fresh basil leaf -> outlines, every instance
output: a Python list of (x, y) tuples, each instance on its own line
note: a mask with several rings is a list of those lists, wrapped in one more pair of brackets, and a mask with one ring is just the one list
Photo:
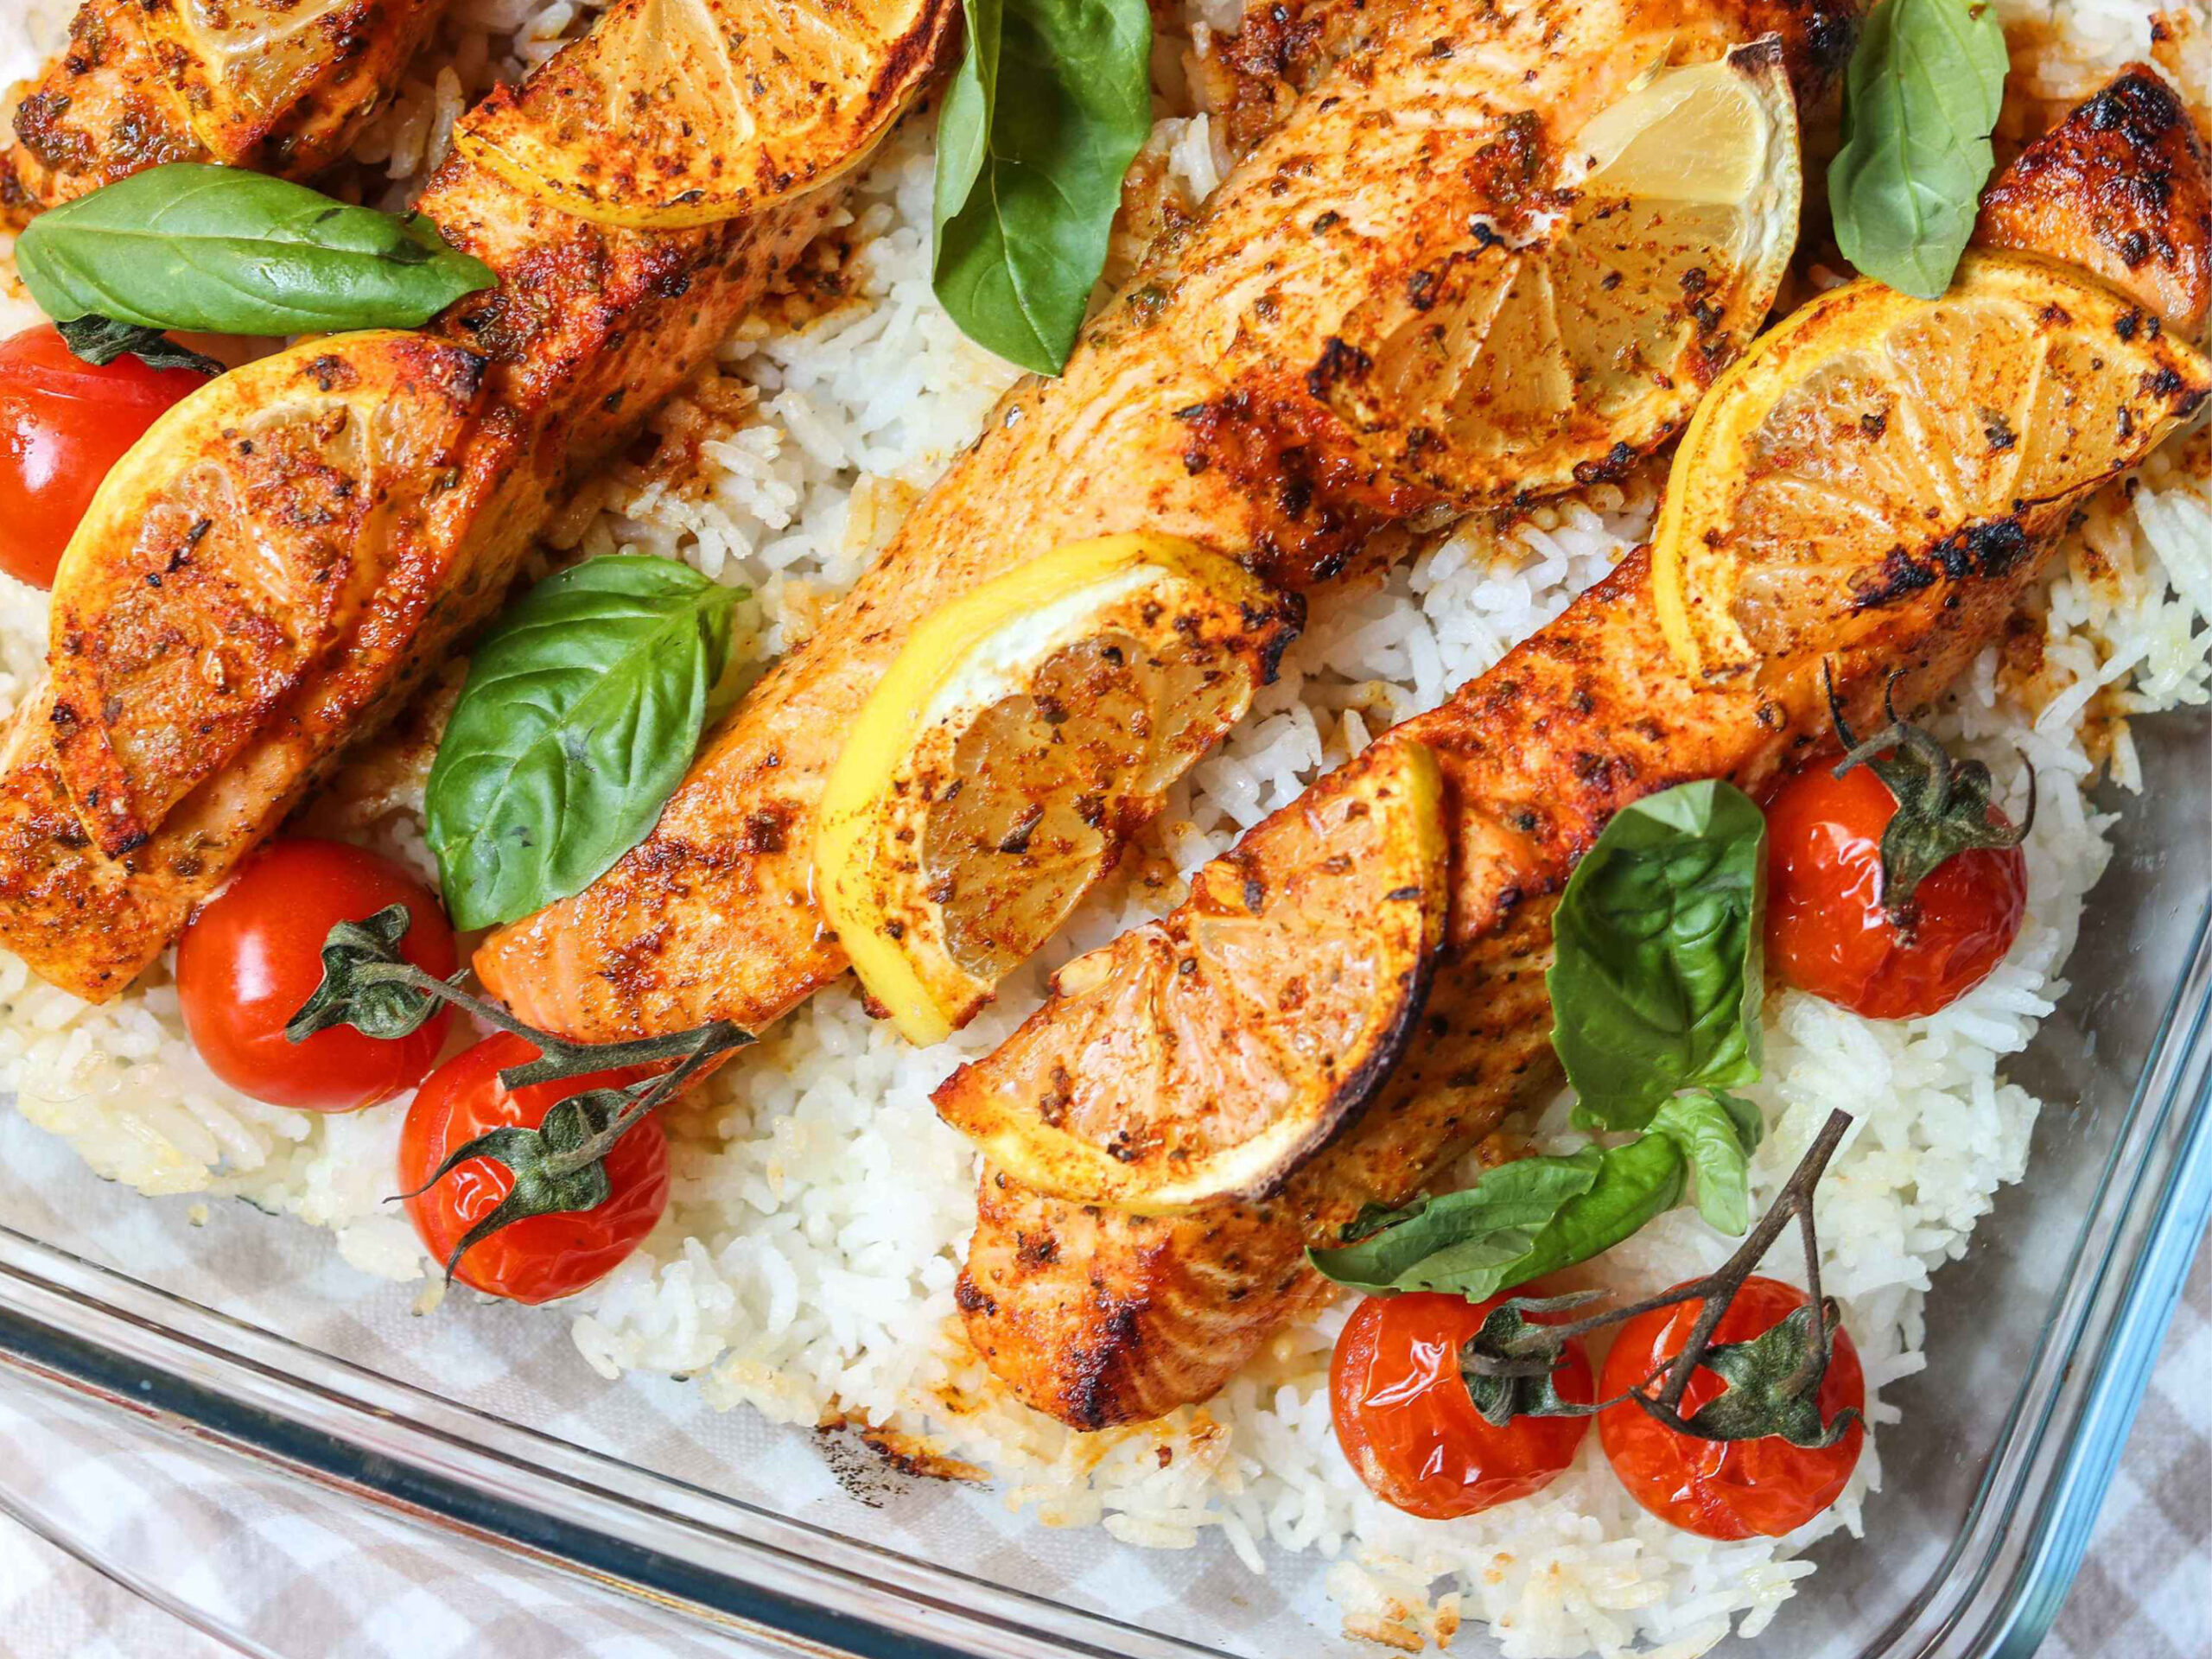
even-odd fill
[(1764, 992), (1761, 944), (1766, 868), (1765, 824), (1758, 805), (1730, 784), (1703, 779), (1656, 793), (1618, 812), (1576, 868), (1553, 920), (1556, 958), (1546, 978), (1554, 1009), (1553, 1044), (1578, 1095), (1577, 1124), (1613, 1129), (1642, 1128), (1663, 1100), (1685, 1087), (1730, 1088), (1756, 1081), (1763, 1050), (1758, 1007)]
[(1104, 264), (1123, 176), (1150, 130), (1151, 16), (1146, 0), (963, 0), (968, 41), (939, 118), (934, 218), (934, 290), (965, 334), (1021, 367), (1052, 375), (1064, 368)]
[(1696, 1176), (1694, 1198), (1701, 1217), (1716, 1230), (1741, 1236), (1750, 1226), (1749, 1157), (1764, 1132), (1757, 1106), (1718, 1090), (1695, 1089), (1683, 1091), (1663, 1103), (1651, 1119), (1649, 1132), (1672, 1140)]
[(462, 692), (441, 742), (426, 788), (427, 836), (440, 864), (446, 902), (456, 926), (477, 929), (512, 920), (584, 888), (645, 836), (690, 765), (701, 732), (719, 702), (739, 590), (721, 586), (672, 561), (645, 556), (605, 556), (550, 576), (512, 607), (474, 652)]
[[(1592, 1146), (1567, 1156), (1523, 1158), (1489, 1170), (1468, 1188), (1408, 1205), (1395, 1220), (1352, 1245), (1307, 1253), (1314, 1267), (1331, 1281), (1374, 1294), (1433, 1289), (1465, 1294), (1460, 1285), (1490, 1282), (1490, 1276), (1525, 1258), (1567, 1202), (1596, 1185), (1603, 1154)], [(1472, 1297), (1478, 1300), (1508, 1281), (1500, 1279)]]
[(1393, 1207), (1370, 1201), (1363, 1205), (1352, 1221), (1345, 1224), (1341, 1232), (1341, 1242), (1347, 1244), (1356, 1243), (1421, 1213), (1431, 1200), (1425, 1192), (1407, 1205)]
[(1856, 268), (1910, 296), (1932, 300), (1946, 290), (1976, 221), (1980, 191), (1994, 164), (1990, 138), (2001, 104), (2009, 60), (1995, 5), (1990, 0), (1885, 0), (1870, 14), (1847, 74), (1844, 143), (1828, 168), (1829, 194), (1838, 245)]
[(97, 366), (104, 366), (128, 353), (155, 370), (183, 368), (210, 376), (224, 374), (226, 367), (220, 361), (177, 343), (158, 330), (97, 315), (87, 315), (57, 323), (57, 329), (73, 355)]
[(422, 324), (461, 296), (494, 284), (490, 267), (448, 246), (429, 220), (341, 204), (306, 187), (242, 168), (181, 162), (147, 168), (35, 218), (16, 241), (16, 268), (35, 302), (58, 322), (92, 315), (146, 327), (263, 335)]
[(1311, 1263), (1331, 1281), (1378, 1295), (1432, 1289), (1479, 1301), (1505, 1288), (1588, 1259), (1624, 1239), (1681, 1198), (1685, 1176), (1684, 1156), (1669, 1137), (1649, 1135), (1617, 1148), (1583, 1147), (1570, 1155), (1524, 1158), (1488, 1171), (1471, 1187), (1427, 1200), (1395, 1224), (1340, 1249), (1307, 1251)]
[(1824, 1423), (1817, 1400), (1838, 1326), (1834, 1305), (1826, 1306), (1825, 1344), (1815, 1343), (1813, 1306), (1800, 1306), (1758, 1337), (1745, 1342), (1712, 1346), (1700, 1361), (1728, 1384), (1688, 1418), (1686, 1425), (1697, 1437), (1721, 1442), (1778, 1436), (1801, 1447), (1822, 1448), (1837, 1444), (1859, 1416), (1856, 1409), (1846, 1408)]

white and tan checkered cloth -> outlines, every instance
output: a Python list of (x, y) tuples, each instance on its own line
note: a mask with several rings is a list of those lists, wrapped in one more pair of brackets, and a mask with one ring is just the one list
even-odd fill
[[(0, 1497), (87, 1555), (140, 1582), (138, 1591), (102, 1576), (14, 1522), (0, 1516), (0, 1653), (11, 1659), (188, 1659), (241, 1652), (295, 1659), (536, 1659), (577, 1652), (601, 1659), (679, 1659), (749, 1650), (719, 1636), (691, 1634), (653, 1609), (594, 1591), (562, 1574), (330, 1496), (25, 1383), (0, 1382)], [(2201, 1256), (2075, 1591), (2044, 1652), (2051, 1659), (2206, 1659), (2212, 1655), (2212, 1249)]]

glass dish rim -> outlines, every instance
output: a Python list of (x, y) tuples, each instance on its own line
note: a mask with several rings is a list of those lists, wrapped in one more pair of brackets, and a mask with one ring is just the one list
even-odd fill
[[(1071, 1653), (1126, 1659), (1198, 1659), (1216, 1650), (853, 1539), (465, 1407), (0, 1227), (0, 1366), (283, 1471), (666, 1605), (775, 1651), (846, 1652), (876, 1659), (1038, 1658)], [(2039, 1645), (2071, 1584), (2212, 1208), (2212, 899), (2209, 899), (2070, 1251), (2060, 1293), (2045, 1319), (1965, 1522), (1922, 1586), (1862, 1659), (1942, 1655), (2024, 1659)], [(2086, 1343), (2102, 1363), (2073, 1363)]]

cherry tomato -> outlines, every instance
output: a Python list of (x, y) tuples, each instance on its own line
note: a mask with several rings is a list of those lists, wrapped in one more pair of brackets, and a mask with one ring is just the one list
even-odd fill
[[(1828, 1508), (1840, 1494), (1861, 1453), (1865, 1431), (1855, 1421), (1833, 1447), (1801, 1448), (1777, 1436), (1730, 1443), (1681, 1435), (1626, 1401), (1599, 1414), (1601, 1443), (1619, 1478), (1643, 1507), (1680, 1529), (1726, 1541), (1789, 1533)], [(1681, 1351), (1703, 1304), (1694, 1300), (1641, 1314), (1624, 1325), (1605, 1362), (1601, 1387), (1607, 1399), (1635, 1389)], [(1756, 1338), (1808, 1300), (1804, 1292), (1777, 1281), (1755, 1275), (1747, 1280), (1715, 1328), (1715, 1343), (1735, 1343)], [(1824, 1423), (1847, 1408), (1864, 1411), (1865, 1385), (1862, 1367), (1848, 1333), (1839, 1328), (1817, 1399)], [(1678, 1411), (1687, 1419), (1725, 1387), (1719, 1375), (1700, 1365), (1694, 1373)]]
[[(1503, 1428), (1492, 1425), (1478, 1412), (1459, 1370), (1459, 1351), (1503, 1296), (1477, 1304), (1440, 1293), (1413, 1293), (1363, 1301), (1335, 1344), (1331, 1373), (1332, 1414), (1338, 1441), (1349, 1462), (1372, 1491), (1402, 1510), (1422, 1518), (1446, 1519), (1468, 1515), (1539, 1491), (1570, 1465), (1589, 1424), (1586, 1418), (1515, 1417)], [(1592, 1370), (1579, 1341), (1572, 1341), (1554, 1383), (1562, 1398), (1581, 1405), (1593, 1401)]]
[(2021, 929), (2026, 906), (2026, 861), (2019, 849), (1969, 849), (1950, 857), (1920, 883), (1914, 895), (1915, 918), (1903, 931), (1885, 911), (1879, 840), (1897, 807), (1887, 785), (1863, 766), (1838, 779), (1827, 766), (1816, 766), (1785, 783), (1766, 807), (1770, 853), (1766, 943), (1770, 958), (1789, 983), (1868, 1018), (1905, 1019), (1936, 1013), (1986, 978), (2010, 949)]
[[(399, 1173), (409, 1213), (427, 1250), (442, 1262), (470, 1229), (494, 1209), (512, 1189), (513, 1177), (505, 1166), (485, 1156), (467, 1160), (426, 1192), (416, 1192), (452, 1151), (493, 1128), (509, 1124), (536, 1128), (559, 1100), (591, 1089), (620, 1086), (644, 1074), (636, 1071), (608, 1072), (511, 1091), (499, 1082), (498, 1071), (535, 1058), (539, 1050), (523, 1039), (502, 1032), (480, 1042), (441, 1066), (419, 1091), (409, 1111), (402, 1138)], [(611, 1196), (590, 1211), (553, 1213), (519, 1220), (491, 1233), (461, 1257), (454, 1276), (480, 1291), (532, 1305), (569, 1294), (602, 1277), (632, 1253), (658, 1220), (669, 1199), (668, 1160), (664, 1136), (656, 1120), (647, 1116), (627, 1130), (604, 1158)]]
[(39, 325), (0, 342), (0, 569), (35, 587), (51, 587), (62, 552), (103, 478), (162, 413), (209, 378), (188, 368), (154, 370), (129, 354), (99, 366), (75, 357), (52, 325)]
[(443, 1007), (414, 1034), (397, 1039), (374, 1039), (346, 1026), (332, 1027), (296, 1045), (284, 1038), (283, 1027), (321, 982), (321, 946), (333, 924), (364, 918), (398, 901), (408, 905), (413, 920), (399, 947), (407, 961), (440, 978), (454, 973), (456, 957), (452, 929), (432, 892), (402, 866), (381, 855), (340, 842), (289, 836), (266, 845), (188, 924), (179, 944), (177, 985), (188, 1032), (211, 1071), (239, 1091), (272, 1104), (327, 1112), (359, 1109), (414, 1086), (429, 1072), (444, 1042), (450, 1015)]

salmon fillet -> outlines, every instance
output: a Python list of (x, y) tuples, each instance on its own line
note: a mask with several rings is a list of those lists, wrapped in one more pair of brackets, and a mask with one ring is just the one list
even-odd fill
[(346, 0), (306, 30), (288, 31), (283, 0), (245, 0), (219, 12), (245, 22), (242, 15), (264, 10), (277, 30), (282, 73), (268, 75), (269, 90), (246, 86), (168, 37), (156, 38), (150, 16), (158, 9), (134, 0), (87, 0), (72, 20), (68, 45), (25, 91), (14, 113), (16, 144), (0, 156), (0, 219), (18, 221), (154, 164), (187, 161), (213, 162), (296, 177), (309, 176), (336, 161), (396, 85), (401, 70), (433, 28), (450, 0)]
[[(1690, 779), (1726, 778), (1751, 792), (1827, 740), (1831, 721), (1815, 671), (1693, 687), (1656, 623), (1646, 555), (1639, 550), (1564, 613), (1440, 707), (1395, 731), (1433, 750), (1444, 773), (1452, 850), (1447, 938), (1421, 1036), (1397, 1071), (1337, 1142), (1301, 1164), (1267, 1203), (1220, 1202), (1186, 1214), (1154, 1218), (1052, 1199), (987, 1168), (959, 1299), (975, 1347), (1015, 1396), (1074, 1427), (1091, 1430), (1145, 1419), (1211, 1395), (1252, 1357), (1274, 1327), (1325, 1288), (1302, 1261), (1306, 1245), (1333, 1243), (1365, 1203), (1400, 1205), (1501, 1117), (1557, 1084), (1541, 974), (1548, 948), (1550, 912), (1574, 864), (1618, 809), (1647, 794)], [(2085, 492), (2025, 509), (1980, 543), (1970, 569), (1923, 562), (1929, 582), (1898, 584), (1883, 602), (1875, 633), (1824, 659), (1859, 730), (1878, 727), (1885, 683), (1904, 708), (1935, 696), (1999, 632)], [(2176, 104), (2162, 119), (2132, 73), (2023, 157), (1992, 192), (2018, 226), (2056, 227), (2063, 251), (2149, 168), (2171, 170), (2177, 209), (2202, 200), (2205, 162)], [(991, 1056), (958, 1071), (938, 1091), (941, 1106), (972, 1091), (1033, 1099), (1056, 1046), (1057, 995)], [(2085, 421), (2139, 421), (2144, 434), (2167, 432), (2207, 397), (2203, 364), (2174, 353), (2170, 372), (2143, 386), (2137, 408), (2082, 411)], [(1246, 836), (1236, 855), (1278, 869), (1294, 861), (1335, 774)], [(2186, 214), (2163, 226), (2188, 266), (2209, 250), (2205, 226)], [(2134, 293), (2154, 306), (2167, 284), (2131, 270)], [(2060, 151), (2098, 159), (2089, 168), (2051, 165)], [(2177, 333), (2190, 321), (2186, 300), (2164, 315)], [(2114, 94), (2142, 118), (2114, 124)]]
[[(380, 487), (417, 500), (358, 547), (339, 536), (349, 588), (368, 595), (334, 636), (270, 676), (243, 709), (211, 693), (203, 709), (130, 696), (130, 684), (92, 683), (93, 696), (29, 697), (0, 745), (0, 941), (48, 981), (95, 1001), (118, 994), (173, 939), (189, 913), (357, 741), (374, 730), (503, 601), (534, 535), (578, 477), (611, 453), (694, 371), (836, 212), (842, 188), (833, 183), (752, 216), (690, 231), (623, 231), (574, 219), (456, 158), (438, 170), (418, 205), (452, 244), (491, 265), (499, 284), (453, 307), (423, 338), (423, 372), (467, 404), (460, 432), (418, 473)], [(120, 601), (91, 614), (60, 613), (65, 563), (53, 651), (148, 677), (182, 678), (178, 660), (211, 626), (208, 601), (183, 583), (158, 588), (174, 626)], [(239, 512), (276, 559), (311, 566), (302, 543), (330, 525), (316, 478), (264, 467)], [(149, 513), (130, 545), (106, 551), (125, 576), (188, 564), (203, 529), (183, 515)], [(891, 48), (904, 78), (931, 60), (955, 8), (925, 8), (911, 38)], [(98, 799), (79, 798), (56, 745), (65, 736), (73, 750), (115, 756)], [(250, 624), (289, 636), (301, 622), (279, 598), (246, 595)], [(340, 336), (303, 373), (344, 376), (372, 336)], [(132, 836), (105, 853), (89, 822), (122, 805)], [(182, 448), (165, 458), (170, 479), (186, 479), (199, 455)], [(110, 592), (134, 590), (106, 570)]]
[[(759, 1029), (837, 977), (849, 963), (810, 896), (815, 808), (846, 729), (922, 618), (1020, 562), (1077, 539), (1132, 531), (1185, 537), (1233, 555), (1277, 587), (1300, 593), (1341, 574), (1375, 531), (1416, 515), (1489, 506), (1555, 492), (1658, 446), (1686, 419), (1700, 386), (1664, 380), (1663, 412), (1639, 426), (1578, 406), (1554, 429), (1514, 431), (1484, 454), (1449, 437), (1447, 372), (1394, 378), (1375, 399), (1345, 395), (1370, 363), (1362, 346), (1490, 251), (1545, 232), (1567, 138), (1658, 64), (1710, 62), (1735, 43), (1774, 36), (1800, 99), (1819, 97), (1852, 41), (1859, 0), (1560, 0), (1493, 10), (1452, 0), (1400, 0), (1321, 31), (1337, 59), (1226, 180), (1196, 224), (1167, 236), (1084, 337), (1060, 380), (1018, 385), (813, 637), (780, 664), (715, 735), (647, 838), (589, 888), (491, 937), (474, 958), (480, 978), (531, 1023), (583, 1038), (637, 1037), (725, 1018)], [(1704, 369), (1716, 373), (1744, 342), (1718, 336), (1702, 341)]]

